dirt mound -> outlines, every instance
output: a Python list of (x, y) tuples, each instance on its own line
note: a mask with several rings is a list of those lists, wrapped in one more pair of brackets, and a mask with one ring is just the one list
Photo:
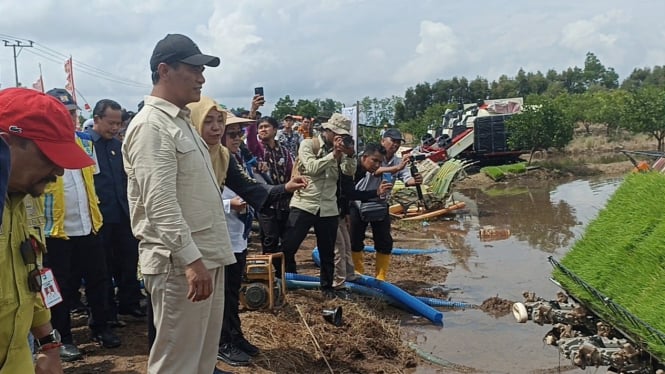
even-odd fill
[(486, 299), (480, 306), (479, 309), (492, 316), (498, 318), (506, 315), (510, 313), (514, 301), (512, 301), (500, 298), (497, 296)]

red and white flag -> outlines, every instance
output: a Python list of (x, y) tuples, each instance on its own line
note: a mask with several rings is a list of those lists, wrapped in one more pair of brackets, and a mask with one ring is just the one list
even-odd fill
[(41, 73), (39, 79), (32, 84), (32, 88), (43, 93), (44, 93), (44, 85), (42, 75), (41, 77)]
[(73, 71), (73, 63), (71, 55), (68, 60), (66, 60), (64, 65), (64, 69), (67, 75), (67, 81), (65, 87), (66, 90), (71, 94), (74, 101), (75, 103), (76, 101), (76, 96)]

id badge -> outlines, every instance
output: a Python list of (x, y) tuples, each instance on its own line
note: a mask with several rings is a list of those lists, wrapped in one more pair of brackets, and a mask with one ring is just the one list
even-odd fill
[(42, 268), (40, 272), (42, 280), (41, 296), (43, 300), (46, 307), (50, 308), (59, 303), (63, 301), (63, 299), (60, 290), (53, 274), (52, 270), (48, 268)]

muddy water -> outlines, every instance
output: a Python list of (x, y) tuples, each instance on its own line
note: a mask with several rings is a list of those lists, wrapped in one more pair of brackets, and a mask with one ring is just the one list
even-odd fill
[[(553, 184), (535, 188), (511, 188), (488, 190), (473, 189), (460, 191), (456, 197), (467, 203), (467, 210), (448, 221), (431, 222), (429, 226), (421, 227), (423, 237), (432, 238), (433, 242), (447, 247), (451, 250), (437, 257), (435, 261), (454, 267), (444, 283), (447, 288), (460, 288), (450, 295), (453, 300), (479, 304), (489, 297), (495, 296), (514, 301), (523, 301), (522, 291), (533, 291), (544, 298), (553, 298), (558, 288), (548, 280), (552, 268), (547, 261), (548, 255), (560, 259), (583, 232), (584, 228), (597, 214), (620, 183), (620, 179), (575, 180), (558, 185)], [(570, 361), (559, 356), (557, 348), (543, 345), (542, 338), (550, 328), (530, 322), (518, 325), (511, 314), (496, 318), (477, 310), (445, 311), (443, 328), (406, 323), (407, 329), (418, 335), (418, 345), (427, 352), (454, 363), (474, 368), (480, 372), (503, 373), (528, 373), (557, 372), (583, 372), (579, 369), (558, 371), (559, 367), (570, 367)], [(437, 372), (422, 367), (418, 373)]]

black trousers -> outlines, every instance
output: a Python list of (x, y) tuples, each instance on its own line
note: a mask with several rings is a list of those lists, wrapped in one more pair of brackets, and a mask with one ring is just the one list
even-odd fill
[(361, 220), (359, 210), (355, 204), (351, 204), (350, 211), (351, 229), (350, 227), (351, 246), (352, 252), (361, 252), (364, 248), (364, 244), (365, 234), (368, 223), (371, 225), (372, 229), (373, 237), (375, 248), (378, 253), (389, 254), (392, 252), (393, 246), (393, 239), (391, 235), (391, 223), (389, 214), (383, 221), (365, 222)]
[(320, 269), (320, 285), (322, 290), (332, 290), (334, 270), (334, 249), (338, 226), (339, 216), (321, 217), (297, 208), (291, 208), (287, 224), (285, 240), (283, 244), (283, 248), (286, 265), (286, 272), (297, 273), (295, 255), (311, 227), (314, 227), (317, 245), (319, 252), (321, 264)]
[[(129, 220), (123, 223), (105, 223), (98, 234), (105, 251), (107, 266), (107, 273), (109, 277), (109, 288), (107, 294), (109, 307), (108, 316), (109, 320), (116, 318), (118, 311), (128, 311), (139, 308), (139, 302), (141, 297), (140, 288), (140, 284), (137, 278), (138, 248), (138, 240), (133, 236)], [(116, 286), (118, 303), (116, 305), (115, 296), (115, 290)]]
[(48, 252), (44, 257), (44, 265), (52, 269), (62, 293), (63, 301), (51, 308), (51, 320), (53, 327), (60, 332), (63, 343), (72, 344), (70, 310), (80, 296), (78, 290), (81, 284), (81, 275), (85, 282), (86, 297), (90, 312), (89, 327), (94, 331), (100, 331), (107, 328), (106, 319), (107, 302), (108, 282), (105, 253), (98, 236), (93, 234), (84, 236), (70, 237), (70, 240), (47, 238), (46, 243)]
[(225, 266), (224, 305), (224, 313), (220, 338), (220, 345), (226, 343), (232, 343), (236, 342), (238, 338), (243, 336), (239, 314), (239, 293), (246, 266), (247, 249), (240, 253), (234, 253), (236, 259), (236, 263)]
[[(269, 254), (282, 252), (282, 248), (287, 232), (287, 224), (289, 216), (289, 211), (272, 208), (265, 208), (259, 212), (258, 219), (260, 227), (260, 235), (263, 254)], [(272, 262), (278, 275), (281, 271), (281, 260), (276, 259)]]

